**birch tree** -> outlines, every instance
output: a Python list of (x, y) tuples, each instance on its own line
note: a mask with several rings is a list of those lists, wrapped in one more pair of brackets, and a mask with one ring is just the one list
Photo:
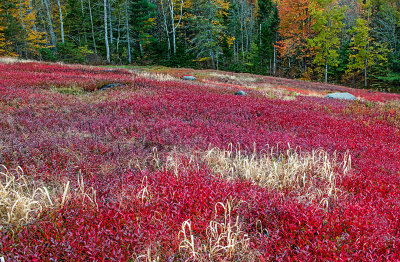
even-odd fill
[(169, 14), (170, 21), (170, 25), (166, 27), (166, 32), (167, 34), (171, 33), (172, 35), (172, 40), (173, 54), (176, 55), (177, 46), (176, 41), (176, 35), (177, 29), (179, 26), (182, 20), (183, 14), (184, 0), (161, 0), (161, 4), (163, 12), (165, 17)]
[(125, 21), (126, 33), (126, 37), (128, 53), (128, 61), (130, 65), (132, 62), (131, 42), (130, 34), (129, 19), (128, 4), (128, 0), (125, 0), (124, 6), (125, 8)]
[(92, 11), (91, 0), (88, 0), (89, 14), (90, 18), (91, 28), (92, 37), (94, 48), (95, 54), (97, 54), (96, 38), (95, 36), (94, 27)]
[(43, 0), (44, 5), (46, 10), (47, 20), (47, 24), (50, 36), (51, 41), (51, 45), (54, 47), (56, 47), (57, 43), (56, 36), (54, 30), (53, 22), (52, 19), (50, 5), (49, 0)]
[(59, 11), (60, 25), (61, 35), (61, 39), (63, 44), (65, 43), (64, 28), (63, 16), (61, 2), (60, 4), (60, 0), (57, 0), (57, 3)]
[(104, 16), (104, 38), (105, 42), (106, 54), (107, 62), (110, 63), (110, 49), (108, 35), (108, 28), (107, 19), (108, 15), (107, 10), (107, 0), (103, 0)]

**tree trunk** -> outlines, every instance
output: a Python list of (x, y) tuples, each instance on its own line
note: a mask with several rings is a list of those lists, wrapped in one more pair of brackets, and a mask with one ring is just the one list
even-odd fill
[(325, 70), (325, 83), (329, 82), (328, 81), (328, 66), (327, 59), (326, 57)]
[(106, 50), (106, 54), (107, 62), (110, 63), (110, 51), (108, 39), (107, 16), (108, 16), (107, 9), (107, 0), (104, 0), (103, 4), (104, 6), (104, 27), (105, 37), (104, 35)]
[(51, 40), (51, 45), (55, 47), (57, 43), (56, 38), (54, 31), (54, 29), (51, 17), (50, 10), (48, 2), (48, 0), (44, 0), (44, 2), (46, 10), (48, 23), (50, 36)]
[(88, 0), (89, 10), (89, 12), (91, 24), (92, 37), (94, 46), (95, 53), (97, 56), (97, 50), (95, 37), (94, 28), (93, 19), (91, 6), (91, 2), (90, 1), (92, 0)]
[(173, 1), (171, 0), (172, 6), (172, 8), (170, 8), (171, 12), (171, 18), (172, 28), (173, 44), (173, 52), (175, 56), (176, 54), (176, 34), (175, 29), (174, 14)]
[(26, 35), (26, 31), (23, 18), (24, 17), (22, 9), (22, 5), (21, 0), (19, 0), (19, 4), (20, 14), (21, 24), (23, 32), (24, 44), (23, 53), (25, 50), (25, 59), (27, 59), (27, 46)]
[(274, 62), (273, 67), (273, 74), (275, 77), (276, 73), (277, 64), (276, 53), (276, 48), (274, 44), (273, 49), (273, 53), (274, 57), (273, 58)]
[(128, 3), (127, 5), (128, 0), (125, 0), (125, 6), (126, 24), (126, 33), (127, 37), (128, 55), (128, 61), (130, 65), (132, 63), (131, 48), (130, 32), (129, 28), (129, 24), (128, 7)]
[(140, 54), (142, 58), (144, 55), (143, 48), (141, 39), (138, 39), (139, 43)]
[(61, 5), (60, 0), (57, 0), (57, 2), (59, 10), (60, 21), (61, 35), (62, 42), (63, 44), (65, 43), (64, 30), (63, 17)]
[(180, 9), (180, 14), (178, 23), (175, 26), (175, 22), (174, 17), (175, 16), (174, 11), (174, 4), (173, 0), (169, 0), (168, 2), (169, 2), (170, 13), (172, 29), (173, 39), (173, 51), (175, 56), (176, 54), (176, 30), (178, 27), (181, 21), (182, 17), (183, 5), (183, 1), (185, 0), (181, 0)]
[(109, 27), (110, 39), (110, 43), (113, 44), (113, 30), (112, 23), (111, 4), (111, 0), (107, 0), (108, 4), (108, 11), (109, 19), (108, 17), (109, 23)]
[(164, 27), (167, 39), (168, 45), (168, 59), (170, 58), (171, 52), (171, 44), (169, 34), (170, 33), (168, 29), (167, 20), (164, 8), (164, 4), (162, 0), (161, 2), (161, 7), (163, 18), (164, 23)]
[(277, 63), (277, 59), (276, 48), (275, 44), (277, 41), (278, 37), (278, 33), (276, 31), (273, 47), (274, 63), (274, 76), (276, 76)]
[(120, 61), (119, 50), (119, 46), (121, 34), (121, 14), (122, 13), (118, 12), (118, 23), (117, 30), (116, 47), (116, 53), (119, 61)]
[(81, 6), (82, 20), (83, 32), (85, 44), (87, 44), (88, 40), (87, 42), (87, 34), (85, 24), (85, 20), (84, 5), (83, 0), (79, 1), (81, 2)]
[(368, 60), (366, 57), (365, 62), (365, 64), (364, 77), (365, 78), (364, 81), (365, 88), (369, 87), (368, 86), (367, 79), (367, 72)]

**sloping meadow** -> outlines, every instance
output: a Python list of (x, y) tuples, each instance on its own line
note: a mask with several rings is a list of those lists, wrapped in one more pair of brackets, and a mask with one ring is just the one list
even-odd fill
[(381, 104), (365, 101), (347, 102), (314, 97), (298, 96), (291, 100), (273, 99), (256, 90), (247, 90), (248, 96), (235, 96), (236, 87), (189, 82), (123, 70), (35, 63), (0, 64), (0, 164), (4, 165), (0, 171), (0, 256), (7, 261), (39, 261), (43, 260), (94, 261), (269, 261), (342, 260), (400, 260), (400, 141), (398, 105), (394, 102)]

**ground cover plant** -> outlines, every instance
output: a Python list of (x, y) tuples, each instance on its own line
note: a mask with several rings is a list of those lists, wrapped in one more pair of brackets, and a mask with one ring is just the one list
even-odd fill
[[(322, 261), (379, 261), (400, 259), (400, 118), (397, 96), (375, 92), (373, 98), (347, 88), (360, 99), (355, 102), (332, 100), (319, 96), (297, 94), (290, 99), (267, 93), (272, 89), (279, 89), (282, 83), (270, 83), (270, 89), (246, 88), (239, 83), (220, 82), (215, 74), (206, 76), (214, 81), (185, 82), (176, 77), (151, 74), (135, 70), (32, 63), (0, 64), (0, 165), (1, 220), (0, 225), (0, 257), (8, 261), (89, 261)], [(234, 96), (238, 88), (247, 90), (247, 96)], [(113, 82), (122, 84), (105, 90), (100, 88)], [(321, 92), (310, 85), (308, 90)], [(305, 82), (298, 82), (299, 90)], [(246, 75), (246, 79), (259, 77)]]

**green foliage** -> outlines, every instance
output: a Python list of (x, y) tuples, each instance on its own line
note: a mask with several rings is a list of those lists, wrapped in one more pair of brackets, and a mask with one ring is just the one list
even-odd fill
[(80, 0), (68, 0), (66, 7), (67, 8), (65, 17), (64, 18), (64, 29), (67, 33), (68, 39), (69, 41), (73, 41), (76, 45), (82, 44), (82, 45), (86, 44), (85, 37), (86, 31), (90, 26), (89, 22), (86, 18), (85, 20), (85, 16), (82, 12)]
[(258, 7), (257, 20), (256, 26), (259, 31), (259, 38), (256, 42), (258, 49), (258, 54), (255, 58), (259, 67), (258, 72), (263, 73), (267, 73), (267, 67), (269, 67), (270, 61), (274, 56), (274, 45), (277, 40), (277, 33), (279, 25), (279, 17), (278, 12), (277, 5), (274, 1), (270, 0), (259, 0), (257, 3)]
[(56, 62), (58, 59), (58, 58), (53, 51), (49, 48), (43, 48), (39, 50), (41, 56), (44, 61)]
[(64, 87), (59, 87), (52, 89), (55, 91), (62, 94), (79, 95), (81, 95), (85, 93), (85, 92), (82, 88), (74, 86), (66, 86)]
[(191, 22), (196, 29), (195, 35), (191, 41), (192, 48), (190, 49), (196, 56), (196, 60), (213, 68), (219, 68), (219, 61), (223, 53), (222, 45), (225, 28), (223, 21), (223, 15), (220, 11), (222, 8), (218, 1), (202, 0), (195, 5), (199, 10), (203, 10), (197, 15), (192, 17)]
[(232, 62), (233, 58), (233, 51), (229, 42), (228, 38), (227, 33), (224, 33), (222, 37), (221, 45), (222, 53), (222, 62), (223, 68), (226, 68)]
[(350, 46), (351, 53), (350, 54), (348, 67), (346, 73), (349, 74), (355, 71), (357, 72), (365, 68), (367, 62), (370, 57), (371, 53), (371, 47), (369, 44), (372, 40), (369, 34), (370, 28), (369, 29), (366, 19), (358, 18), (355, 25), (350, 32), (353, 35), (351, 39)]
[[(331, 0), (261, 0), (253, 1), (231, 0), (184, 0), (182, 5), (183, 15), (180, 16), (181, 0), (107, 0), (109, 4), (108, 30), (112, 29), (110, 36), (111, 63), (118, 64), (131, 62), (142, 65), (160, 64), (172, 67), (215, 68), (237, 72), (268, 74), (292, 78), (302, 76), (310, 80), (327, 81), (359, 88), (366, 78), (368, 87), (387, 90), (399, 90), (400, 82), (400, 1), (364, 0), (341, 1)], [(99, 64), (103, 62), (101, 55), (105, 55), (104, 22), (104, 2), (99, 0), (61, 0), (66, 43), (53, 46), (50, 31), (52, 24), (56, 37), (60, 38), (60, 20), (57, 2), (53, 0), (0, 0), (0, 54), (52, 61), (63, 61), (69, 63), (88, 63)], [(48, 3), (50, 8), (48, 13), (44, 3)]]
[(309, 46), (314, 52), (314, 57), (313, 62), (316, 67), (316, 71), (321, 79), (325, 71), (325, 82), (327, 82), (328, 68), (335, 67), (339, 65), (339, 53), (338, 53), (340, 46), (340, 32), (343, 26), (344, 8), (335, 5), (332, 0), (316, 0), (316, 6), (312, 12), (312, 18), (316, 21), (313, 27), (316, 36), (308, 41)]
[(154, 22), (156, 14), (155, 12), (156, 6), (147, 0), (133, 0), (131, 3), (131, 15), (130, 22), (136, 38), (137, 38), (138, 47), (140, 52), (140, 56), (144, 57), (144, 52), (143, 50), (144, 46), (152, 42), (151, 28), (154, 26)]
[(63, 43), (65, 44), (59, 43), (57, 45), (57, 54), (56, 54), (58, 59), (68, 63), (85, 63), (85, 60), (86, 56), (93, 53), (93, 51), (89, 50), (87, 46), (76, 46), (72, 43), (68, 42)]

